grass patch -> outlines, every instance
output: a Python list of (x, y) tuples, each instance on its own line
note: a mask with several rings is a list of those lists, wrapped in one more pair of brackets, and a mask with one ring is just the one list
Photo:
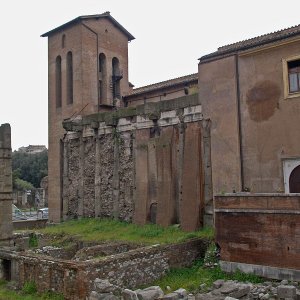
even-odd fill
[(173, 291), (179, 288), (184, 288), (190, 292), (195, 292), (199, 291), (199, 286), (204, 283), (205, 283), (207, 287), (210, 287), (214, 281), (218, 279), (231, 280), (237, 280), (243, 282), (262, 283), (263, 279), (257, 276), (250, 274), (245, 274), (239, 271), (232, 274), (228, 274), (222, 271), (219, 266), (212, 268), (204, 268), (204, 260), (197, 260), (192, 267), (188, 268), (183, 268), (173, 269), (168, 272), (166, 276), (152, 283), (154, 285), (159, 285), (166, 293), (167, 291), (166, 287), (169, 286)]
[(171, 226), (166, 228), (153, 224), (149, 224), (142, 226), (130, 223), (107, 219), (82, 218), (84, 219), (67, 221), (63, 223), (38, 230), (42, 233), (59, 236), (62, 238), (65, 236), (73, 236), (82, 241), (125, 241), (135, 243), (139, 243), (147, 245), (156, 244), (166, 244), (182, 242), (192, 238), (200, 237), (212, 239), (214, 234), (213, 229), (211, 228), (204, 228), (198, 231), (186, 233), (176, 226)]
[(37, 293), (37, 289), (36, 284), (34, 281), (27, 281), (29, 282), (25, 282), (24, 287), (23, 285), (22, 291), (24, 294), (28, 294), (30, 295), (35, 294)]
[(7, 288), (7, 282), (0, 280), (0, 300), (63, 300), (64, 298), (61, 294), (57, 294), (52, 292), (42, 293), (37, 293), (35, 284), (31, 282), (30, 283), (26, 283), (23, 288), (22, 291), (14, 291)]

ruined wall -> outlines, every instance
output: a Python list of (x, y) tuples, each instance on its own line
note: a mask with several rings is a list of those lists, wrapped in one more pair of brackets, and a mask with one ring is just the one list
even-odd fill
[(184, 230), (192, 231), (202, 226), (205, 207), (204, 195), (203, 164), (202, 156), (203, 150), (202, 117), (197, 95), (192, 95), (159, 103), (151, 103), (133, 108), (124, 109), (113, 113), (101, 113), (85, 117), (81, 120), (65, 122), (64, 125), (68, 132), (64, 141), (65, 152), (64, 163), (64, 210), (66, 218), (79, 216), (90, 217), (111, 217), (140, 224), (151, 222), (166, 226), (179, 222)]
[[(161, 246), (159, 245), (144, 247), (100, 258), (77, 262), (69, 260), (65, 260), (42, 255), (21, 253), (0, 249), (0, 259), (9, 262), (10, 267), (11, 280), (15, 281), (21, 288), (26, 281), (33, 280), (37, 285), (38, 291), (46, 291), (50, 290), (64, 294), (65, 299), (70, 299), (74, 300), (85, 299), (93, 289), (93, 284), (96, 278), (103, 279), (107, 279), (112, 283), (124, 288), (136, 288), (141, 285), (150, 283), (164, 275), (170, 268), (190, 266), (197, 258), (203, 257), (209, 244), (209, 240), (194, 239), (178, 244)], [(0, 269), (0, 280), (2, 278)]]
[(12, 222), (12, 178), (11, 155), (11, 130), (9, 124), (2, 124), (0, 127), (0, 245), (5, 244), (3, 245), (9, 244), (9, 241), (12, 236), (12, 229), (13, 231)]

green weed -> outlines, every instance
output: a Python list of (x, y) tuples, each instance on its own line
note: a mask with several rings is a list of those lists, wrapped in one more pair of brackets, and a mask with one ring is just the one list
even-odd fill
[(29, 238), (29, 246), (30, 248), (34, 248), (38, 246), (38, 238), (36, 234), (34, 233), (30, 233)]
[(0, 300), (64, 300), (64, 299), (63, 295), (52, 292), (41, 293), (37, 293), (36, 290), (36, 285), (32, 282), (27, 282), (24, 286), (22, 290), (23, 291), (17, 291), (11, 290), (6, 287), (7, 283), (6, 281), (0, 280)]
[(213, 228), (206, 228), (190, 233), (185, 232), (176, 226), (170, 226), (166, 228), (153, 224), (147, 224), (143, 226), (109, 219), (105, 219), (83, 218), (84, 219), (67, 221), (58, 225), (52, 226), (39, 230), (39, 232), (55, 236), (59, 236), (62, 241), (67, 237), (75, 237), (80, 240), (85, 241), (126, 241), (145, 245), (178, 243), (195, 237), (212, 239), (214, 235)]
[(165, 276), (151, 284), (155, 285), (159, 285), (166, 293), (168, 285), (173, 290), (180, 288), (185, 288), (190, 292), (194, 292), (198, 291), (201, 284), (205, 283), (207, 288), (211, 286), (213, 282), (218, 279), (231, 280), (237, 280), (243, 282), (262, 283), (263, 279), (257, 276), (250, 274), (245, 274), (239, 271), (232, 274), (229, 274), (222, 271), (218, 265), (212, 268), (206, 268), (205, 264), (203, 259), (196, 261), (191, 268), (185, 268), (171, 269)]

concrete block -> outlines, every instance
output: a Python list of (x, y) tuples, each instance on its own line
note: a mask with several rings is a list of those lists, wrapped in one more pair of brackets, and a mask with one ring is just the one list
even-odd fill
[(279, 285), (277, 289), (277, 294), (279, 299), (283, 299), (288, 298), (295, 299), (296, 297), (296, 287), (288, 285)]

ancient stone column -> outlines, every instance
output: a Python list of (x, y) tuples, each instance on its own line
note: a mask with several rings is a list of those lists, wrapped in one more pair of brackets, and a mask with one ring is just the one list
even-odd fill
[(0, 127), (0, 245), (9, 245), (12, 237), (13, 226), (12, 223), (12, 178), (11, 155), (11, 129), (9, 124), (2, 124)]

